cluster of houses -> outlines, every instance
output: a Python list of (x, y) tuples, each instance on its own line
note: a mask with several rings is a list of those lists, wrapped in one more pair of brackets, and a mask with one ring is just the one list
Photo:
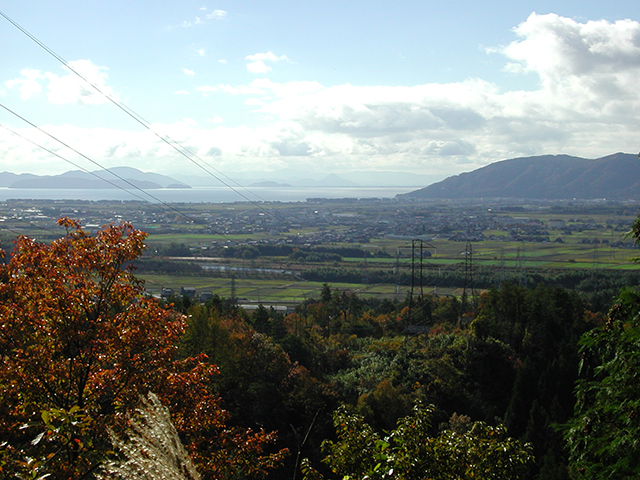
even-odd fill
[[(489, 208), (485, 205), (427, 204), (402, 204), (392, 198), (373, 202), (347, 201), (341, 202), (334, 200), (323, 203), (317, 200), (274, 205), (231, 204), (226, 208), (208, 209), (188, 204), (180, 204), (175, 211), (159, 205), (140, 202), (113, 202), (16, 200), (0, 203), (0, 224), (14, 230), (29, 229), (38, 226), (48, 229), (55, 229), (57, 219), (64, 216), (75, 218), (89, 229), (125, 220), (150, 233), (178, 233), (184, 230), (184, 225), (196, 222), (203, 227), (198, 231), (225, 236), (266, 233), (275, 241), (285, 238), (289, 244), (367, 243), (370, 239), (385, 237), (438, 239), (454, 241), (471, 241), (494, 240), (540, 242), (550, 241), (553, 236), (570, 235), (576, 231), (607, 229), (622, 231), (629, 225), (620, 225), (620, 220), (612, 219), (610, 225), (601, 225), (587, 218), (560, 219), (554, 218), (544, 221), (524, 215), (514, 215), (503, 209)], [(179, 210), (184, 210), (187, 214), (179, 215)]]
[(178, 292), (172, 288), (167, 287), (163, 287), (161, 290), (160, 297), (167, 300), (177, 297), (187, 297), (192, 299), (196, 299), (203, 303), (213, 298), (214, 296), (213, 292), (209, 291), (203, 291), (198, 293), (195, 287), (181, 287)]

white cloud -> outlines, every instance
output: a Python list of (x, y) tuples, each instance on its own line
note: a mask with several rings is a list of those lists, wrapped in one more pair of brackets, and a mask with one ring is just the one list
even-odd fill
[[(494, 84), (478, 79), (448, 84), (431, 84), (402, 87), (341, 85), (325, 87), (314, 82), (295, 82), (279, 84), (263, 78), (254, 81), (249, 85), (265, 92), (262, 97), (253, 96), (247, 101), (254, 105), (264, 104), (259, 110), (271, 117), (298, 125), (309, 135), (319, 133), (327, 143), (340, 144), (344, 155), (400, 155), (398, 161), (455, 156), (462, 162), (472, 158), (475, 165), (513, 156), (537, 153), (567, 152), (579, 155), (594, 156), (634, 148), (640, 121), (637, 117), (640, 105), (637, 81), (640, 76), (640, 23), (628, 20), (612, 23), (604, 21), (582, 23), (555, 15), (532, 15), (515, 30), (520, 39), (499, 50), (511, 63), (512, 71), (535, 74), (541, 79), (540, 88), (532, 91), (502, 91)], [(269, 54), (256, 54), (255, 59), (270, 58)], [(235, 93), (243, 91), (236, 86)]]
[(53, 104), (65, 104), (72, 103), (84, 105), (89, 104), (102, 104), (108, 102), (106, 95), (114, 99), (118, 98), (113, 89), (106, 84), (108, 76), (106, 72), (108, 68), (95, 65), (89, 60), (77, 60), (68, 63), (70, 68), (77, 72), (89, 82), (100, 90), (99, 92), (74, 73), (70, 72), (66, 75), (60, 76), (50, 72), (46, 74), (49, 81), (47, 92), (47, 98)]
[(258, 74), (259, 73), (266, 73), (272, 70), (271, 67), (267, 66), (263, 61), (255, 61), (247, 64), (247, 68), (249, 72)]
[(181, 25), (180, 26), (184, 28), (188, 28), (193, 26), (202, 24), (205, 22), (199, 17), (197, 15), (193, 21), (183, 21)]
[(247, 66), (248, 71), (256, 74), (267, 73), (273, 69), (265, 63), (269, 62), (290, 61), (286, 55), (278, 56), (269, 50), (268, 52), (264, 52), (246, 56), (246, 60), (250, 60)]
[(194, 76), (195, 74), (196, 73), (192, 70), (185, 68), (184, 67), (183, 72), (184, 74), (190, 76)]
[(227, 15), (227, 11), (217, 9), (212, 12), (206, 15), (206, 19), (210, 20), (213, 19), (222, 19), (226, 17)]
[(470, 144), (459, 139), (453, 139), (455, 140), (443, 141), (429, 141), (426, 146), (422, 149), (421, 153), (427, 155), (456, 156), (465, 156), (473, 154), (475, 152), (475, 148)]
[[(197, 86), (196, 91), (203, 95), (230, 95), (229, 102), (237, 101), (240, 109), (253, 112), (254, 118), (241, 119), (242, 126), (231, 126), (234, 116), (222, 119), (210, 110), (206, 113), (207, 122), (202, 126), (190, 120), (159, 127), (200, 155), (215, 157), (217, 168), (239, 170), (252, 168), (259, 161), (262, 168), (285, 167), (337, 169), (396, 169), (420, 172), (453, 174), (505, 158), (544, 153), (566, 153), (590, 157), (637, 149), (637, 133), (640, 129), (640, 94), (636, 85), (640, 74), (640, 24), (629, 20), (614, 22), (580, 22), (555, 15), (532, 15), (514, 30), (517, 40), (493, 51), (504, 56), (512, 73), (535, 75), (540, 79), (539, 85), (529, 91), (519, 90), (505, 91), (495, 84), (478, 78), (453, 83), (398, 86), (323, 85), (316, 81), (275, 82), (267, 78), (257, 78), (245, 85), (214, 84)], [(65, 138), (74, 138), (99, 152), (111, 152), (110, 160), (138, 151), (142, 162), (175, 164), (175, 153), (152, 138), (115, 131), (92, 131), (86, 135), (77, 129), (65, 133)], [(37, 94), (37, 84), (47, 91), (49, 76), (35, 71), (4, 84), (29, 97)], [(248, 64), (262, 64), (267, 71), (275, 62), (288, 61), (287, 57), (267, 52), (246, 56)], [(12, 158), (12, 150), (0, 141), (0, 158)], [(95, 75), (106, 83), (106, 70), (93, 66)], [(84, 98), (76, 92), (70, 98)]]
[(503, 48), (503, 52), (510, 58), (516, 61), (524, 71), (532, 71), (537, 73), (545, 80), (554, 79), (559, 80), (563, 75), (584, 76), (593, 73), (617, 74), (622, 70), (640, 66), (640, 23), (629, 20), (624, 20), (613, 23), (604, 20), (579, 23), (574, 20), (553, 14), (539, 15), (533, 13), (527, 20), (513, 30), (522, 38)]
[[(276, 96), (274, 100), (266, 102), (262, 111), (287, 121), (293, 121), (310, 130), (324, 132), (328, 134), (341, 133), (356, 137), (371, 137), (391, 135), (401, 132), (450, 131), (474, 131), (483, 127), (487, 119), (498, 106), (496, 88), (489, 83), (476, 80), (446, 85), (430, 84), (411, 87), (360, 87), (347, 84), (333, 87), (323, 87), (316, 82), (293, 82), (279, 84), (262, 79), (254, 82), (250, 86)], [(483, 94), (486, 102), (479, 101)]]
[(265, 102), (263, 100), (256, 98), (251, 97), (247, 99), (246, 99), (244, 103), (245, 105), (250, 106), (261, 106), (265, 105)]
[[(4, 85), (11, 89), (18, 88), (22, 99), (27, 100), (46, 89), (46, 96), (49, 102), (56, 105), (69, 104), (87, 105), (92, 104), (102, 104), (108, 102), (105, 95), (118, 100), (118, 96), (111, 87), (107, 85), (107, 68), (95, 65), (89, 60), (76, 60), (68, 63), (69, 68), (63, 67), (67, 74), (61, 75), (51, 72), (42, 73), (36, 70), (27, 69), (21, 71), (22, 78), (6, 81)], [(78, 76), (74, 71), (83, 77)]]
[(251, 55), (246, 56), (246, 60), (257, 61), (266, 61), (264, 60), (275, 62), (279, 61), (288, 60), (287, 56), (283, 55), (278, 57), (273, 52), (269, 51), (268, 52), (258, 53)]
[(199, 48), (201, 49), (196, 50), (197, 55), (202, 57), (206, 55), (206, 50), (203, 48)]
[(208, 94), (217, 92), (218, 88), (214, 86), (209, 86), (203, 85), (205, 86), (200, 86), (196, 87), (196, 90), (203, 93), (204, 95), (208, 95)]
[(627, 102), (631, 99), (637, 101), (638, 97), (636, 85), (640, 71), (640, 23), (630, 20), (621, 20), (613, 23), (603, 20), (583, 23), (553, 14), (540, 15), (534, 14), (513, 30), (521, 38), (502, 48), (502, 52), (513, 62), (507, 66), (513, 72), (530, 72), (538, 75), (544, 90), (554, 95), (570, 108), (575, 109), (575, 102), (592, 111), (615, 108), (614, 104), (619, 101)]
[[(181, 27), (186, 28), (192, 27), (196, 25), (200, 25), (205, 23), (210, 20), (220, 20), (226, 18), (227, 14), (228, 13), (224, 10), (217, 9), (209, 13), (204, 14), (204, 20), (201, 16), (196, 16), (194, 20), (190, 21), (184, 20), (180, 25)], [(201, 7), (199, 10), (203, 12), (207, 12), (205, 7)]]
[(42, 91), (42, 87), (39, 81), (45, 77), (40, 71), (32, 69), (25, 69), (21, 71), (22, 78), (5, 81), (5, 86), (9, 88), (9, 89), (16, 88), (20, 91), (20, 96), (23, 100), (27, 100)]

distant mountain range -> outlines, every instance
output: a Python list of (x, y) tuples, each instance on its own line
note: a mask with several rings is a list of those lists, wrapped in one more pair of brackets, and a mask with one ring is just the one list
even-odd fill
[[(500, 198), (538, 199), (587, 199), (640, 200), (640, 160), (636, 154), (618, 153), (601, 158), (589, 159), (565, 155), (552, 155), (518, 158), (500, 161), (470, 172), (450, 177), (421, 189), (400, 196), (404, 197), (441, 199)], [(136, 188), (147, 189), (174, 188), (192, 188), (185, 182), (186, 177), (176, 175), (180, 180), (164, 175), (146, 172), (130, 167), (115, 167), (108, 169), (120, 178), (101, 170), (89, 173), (77, 170), (51, 176), (41, 176), (29, 174), (0, 173), (0, 187), (20, 189), (93, 189)], [(320, 178), (299, 178), (295, 181), (285, 182), (263, 178), (253, 182), (241, 182), (247, 186), (279, 188), (291, 186), (328, 187), (352, 187), (360, 184), (346, 178), (352, 174), (330, 174)], [(203, 181), (216, 181), (211, 177), (202, 177), (203, 183), (198, 183), (199, 177), (189, 177), (193, 185), (208, 185)], [(394, 172), (384, 172), (390, 177), (395, 176), (394, 180), (405, 180), (405, 175)], [(373, 172), (368, 181), (378, 180), (380, 172)], [(417, 174), (416, 179), (423, 181), (430, 177)], [(354, 177), (365, 178), (362, 172), (353, 172)]]
[[(238, 172), (222, 176), (234, 183), (244, 186), (277, 187), (288, 185), (294, 187), (397, 187), (401, 186), (416, 187), (444, 179), (444, 175), (428, 175), (405, 172), (383, 171), (356, 171), (337, 174), (330, 174), (289, 169), (291, 170)], [(194, 187), (201, 186), (221, 186), (222, 182), (215, 177), (204, 175), (186, 175), (176, 174), (175, 178)]]
[[(301, 179), (295, 182), (295, 186), (302, 187), (358, 187), (356, 183), (346, 180), (335, 174), (330, 174), (319, 180), (308, 178)], [(249, 184), (248, 187), (280, 188), (284, 187), (289, 188), (294, 186), (290, 183), (283, 183), (271, 180), (263, 180)]]
[(8, 172), (0, 172), (0, 187), (4, 187), (20, 189), (113, 189), (118, 188), (131, 189), (136, 187), (142, 189), (179, 188), (191, 188), (191, 187), (168, 176), (154, 173), (148, 173), (129, 167), (115, 167), (108, 170), (116, 175), (100, 170), (89, 173), (78, 170), (52, 176), (41, 176), (30, 174), (15, 174)]
[(636, 154), (618, 153), (597, 159), (588, 159), (564, 155), (549, 155), (511, 159), (497, 162), (473, 171), (450, 177), (421, 189), (402, 195), (406, 197), (440, 199), (499, 198), (542, 199), (640, 199), (640, 160)]
[(120, 188), (131, 189), (133, 185), (142, 189), (209, 187), (221, 187), (229, 184), (247, 187), (275, 188), (296, 187), (309, 187), (416, 186), (443, 178), (425, 175), (396, 172), (352, 172), (344, 174), (321, 174), (309, 172), (293, 171), (239, 173), (232, 178), (221, 173), (220, 177), (207, 175), (189, 175), (177, 174), (170, 176), (141, 171), (130, 167), (113, 167), (108, 169), (123, 179), (118, 178), (103, 170), (99, 170), (89, 173), (79, 170), (69, 171), (59, 175), (43, 176), (32, 174), (16, 174), (8, 172), (0, 172), (0, 187), (22, 189), (111, 189)]

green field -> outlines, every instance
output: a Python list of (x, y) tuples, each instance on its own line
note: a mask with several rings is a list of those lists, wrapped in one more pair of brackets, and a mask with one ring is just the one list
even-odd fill
[[(307, 299), (319, 297), (324, 282), (267, 280), (251, 278), (236, 278), (234, 279), (235, 287), (235, 294), (239, 302), (253, 303), (294, 304), (300, 303)], [(212, 278), (192, 276), (174, 276), (147, 274), (138, 276), (144, 280), (146, 289), (150, 294), (158, 296), (165, 287), (172, 288), (178, 293), (181, 287), (195, 287), (198, 293), (211, 292), (223, 298), (227, 298), (231, 296), (232, 283), (231, 278)], [(333, 289), (356, 292), (360, 297), (366, 298), (374, 296), (379, 297), (403, 299), (407, 294), (407, 288), (397, 289), (395, 285), (370, 285), (347, 283), (331, 283)]]
[[(413, 261), (414, 281), (420, 270), (431, 279), (446, 278), (438, 288), (438, 294), (460, 294), (460, 280), (472, 270), (476, 276), (484, 275), (484, 285), (503, 277), (502, 271), (511, 272), (511, 277), (540, 272), (552, 277), (555, 271), (592, 272), (596, 274), (618, 272), (622, 275), (639, 269), (632, 259), (638, 256), (637, 249), (613, 246), (617, 241), (630, 242), (624, 237), (638, 214), (637, 205), (577, 203), (495, 205), (439, 202), (422, 204), (356, 203), (352, 200), (305, 203), (174, 204), (176, 209), (189, 218), (143, 202), (69, 202), (65, 204), (25, 200), (0, 203), (4, 231), (0, 231), (0, 246), (10, 253), (16, 233), (24, 233), (46, 243), (65, 233), (56, 224), (58, 213), (72, 211), (95, 232), (99, 225), (127, 220), (149, 234), (146, 241), (148, 248), (137, 275), (145, 280), (148, 291), (156, 295), (164, 288), (195, 287), (198, 292), (212, 292), (226, 298), (231, 294), (230, 272), (235, 269), (235, 296), (258, 302), (295, 302), (318, 296), (325, 277), (333, 288), (356, 291), (363, 296), (404, 298), (410, 290), (411, 243), (421, 237), (426, 256)], [(256, 254), (256, 245), (289, 246), (288, 250)], [(295, 274), (264, 273), (258, 269), (291, 271)], [(551, 220), (565, 222), (561, 229), (551, 228)], [(454, 238), (477, 238), (469, 243)], [(231, 251), (245, 248), (247, 255)], [(175, 245), (180, 253), (168, 253)], [(209, 265), (209, 270), (200, 269), (200, 265)]]
[[(638, 251), (630, 249), (611, 248), (606, 244), (590, 244), (580, 243), (580, 239), (591, 238), (583, 234), (569, 236), (564, 243), (547, 242), (543, 243), (524, 242), (484, 241), (472, 243), (471, 268), (481, 268), (536, 271), (562, 270), (629, 271), (639, 268), (633, 261)], [(235, 275), (235, 296), (249, 303), (298, 303), (308, 298), (319, 297), (323, 282), (303, 281), (293, 278), (270, 278), (245, 272)], [(345, 257), (339, 262), (317, 262), (297, 263), (286, 257), (261, 257), (248, 261), (237, 259), (211, 259), (211, 263), (247, 268), (273, 268), (300, 271), (307, 269), (324, 267), (354, 269), (365, 273), (370, 269), (411, 271), (411, 260), (405, 256), (397, 258), (393, 255), (389, 258), (367, 257)], [(210, 291), (222, 297), (229, 297), (231, 293), (231, 279), (229, 275), (209, 276), (139, 274), (145, 280), (148, 292), (158, 295), (163, 287), (170, 287), (177, 291), (182, 287), (195, 287), (199, 293)], [(461, 272), (465, 269), (465, 242), (443, 241), (430, 241), (432, 257), (423, 259), (422, 267), (425, 274), (436, 269), (446, 271), (453, 268)], [(404, 299), (410, 291), (410, 285), (329, 282), (334, 289), (354, 291), (363, 297), (373, 296), (394, 299)], [(151, 233), (148, 243), (151, 247), (156, 247), (171, 243), (183, 243), (194, 248), (216, 241), (229, 240), (229, 236), (186, 233), (187, 234), (155, 235)], [(387, 251), (390, 255), (407, 246), (407, 241), (376, 239), (370, 243), (361, 245), (368, 252)], [(424, 293), (431, 293), (460, 295), (463, 291), (458, 287), (435, 287), (424, 285)], [(240, 241), (264, 239), (264, 235), (238, 235), (231, 238)], [(334, 247), (353, 247), (353, 244), (338, 244)], [(417, 260), (415, 266), (417, 272), (420, 265)]]

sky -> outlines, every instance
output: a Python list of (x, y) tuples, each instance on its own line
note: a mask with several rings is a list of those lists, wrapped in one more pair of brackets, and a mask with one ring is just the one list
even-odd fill
[[(406, 172), (444, 178), (508, 158), (564, 153), (593, 159), (617, 152), (637, 153), (640, 149), (640, 15), (636, 1), (597, 0), (524, 2), (448, 0), (384, 2), (375, 0), (181, 1), (4, 0), (0, 11), (43, 45), (39, 45), (5, 18), (0, 21), (0, 172), (55, 174), (82, 167), (91, 170), (125, 165), (160, 173), (202, 174), (200, 166), (230, 175), (249, 172), (342, 173), (356, 171)], [(158, 137), (163, 135), (196, 155), (188, 159)], [(150, 125), (150, 131), (113, 103), (124, 105)], [(43, 134), (25, 120), (64, 142), (73, 151)], [(71, 70), (49, 53), (44, 46), (66, 61)], [(75, 70), (103, 93), (77, 76)]]

